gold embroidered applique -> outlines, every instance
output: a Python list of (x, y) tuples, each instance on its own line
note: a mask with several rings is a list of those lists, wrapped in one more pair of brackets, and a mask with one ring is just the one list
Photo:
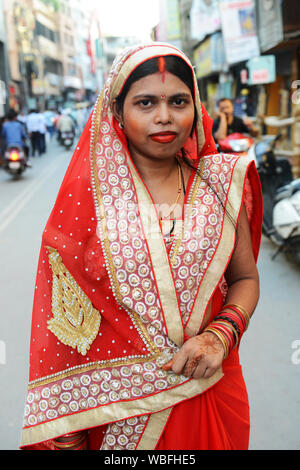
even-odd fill
[(62, 343), (71, 347), (83, 355), (86, 355), (88, 349), (96, 337), (98, 333), (101, 321), (101, 315), (93, 306), (91, 302), (87, 296), (79, 286), (64, 265), (59, 254), (55, 249), (48, 247), (49, 253), (49, 260), (53, 273), (52, 296), (52, 307), (53, 317), (48, 322), (48, 328)]

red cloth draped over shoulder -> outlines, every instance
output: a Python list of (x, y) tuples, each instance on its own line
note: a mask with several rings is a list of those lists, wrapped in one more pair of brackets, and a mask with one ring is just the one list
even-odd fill
[[(81, 137), (67, 171), (43, 235), (38, 267), (32, 320), (29, 382), (34, 382), (64, 371), (98, 361), (122, 357), (124, 350), (128, 356), (143, 355), (145, 345), (138, 333), (132, 330), (130, 318), (120, 312), (121, 308), (112, 294), (110, 282), (105, 265), (103, 252), (97, 234), (97, 225), (91, 180), (90, 153), (90, 119)], [(157, 447), (158, 450), (174, 449), (247, 449), (249, 432), (249, 413), (247, 395), (238, 359), (238, 353), (236, 349), (224, 362), (224, 376), (215, 386), (198, 396), (175, 405)], [(58, 341), (57, 337), (48, 330), (47, 323), (52, 316), (52, 285), (53, 275), (49, 261), (49, 247), (58, 251), (66, 268), (72, 275), (78, 285), (101, 314), (101, 337), (97, 338), (85, 356)], [(254, 254), (257, 259), (259, 247), (260, 233), (257, 229), (260, 217), (255, 217), (257, 201), (253, 199), (254, 191), (259, 190), (253, 171), (249, 171), (244, 188), (244, 201), (249, 218)], [(202, 105), (202, 121), (205, 138), (200, 157), (217, 153), (216, 145), (212, 136), (212, 120)], [(89, 449), (99, 449), (106, 426), (99, 426), (90, 430)], [(217, 288), (213, 300), (212, 317), (219, 311), (223, 300)], [(195, 134), (193, 139), (189, 139), (185, 147), (191, 157), (196, 159), (197, 153)], [(47, 449), (48, 444), (41, 443), (26, 447), (37, 449)], [(125, 143), (121, 130), (115, 125), (115, 130), (123, 143)], [(50, 413), (47, 421), (55, 420)], [(39, 423), (29, 424), (33, 426)]]

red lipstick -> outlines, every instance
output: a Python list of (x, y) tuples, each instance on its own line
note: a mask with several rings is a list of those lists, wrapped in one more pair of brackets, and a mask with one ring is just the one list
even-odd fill
[(175, 139), (177, 134), (173, 132), (163, 132), (159, 133), (153, 134), (150, 136), (153, 141), (160, 143), (170, 143)]

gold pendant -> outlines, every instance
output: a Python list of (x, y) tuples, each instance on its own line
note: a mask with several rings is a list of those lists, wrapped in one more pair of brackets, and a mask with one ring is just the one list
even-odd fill
[(48, 328), (62, 343), (75, 349), (82, 355), (86, 355), (88, 349), (96, 337), (98, 333), (101, 321), (101, 315), (93, 306), (91, 302), (87, 296), (79, 286), (64, 265), (59, 254), (55, 249), (48, 247), (49, 253), (49, 260), (53, 273), (52, 296), (52, 307), (53, 317), (48, 322)]

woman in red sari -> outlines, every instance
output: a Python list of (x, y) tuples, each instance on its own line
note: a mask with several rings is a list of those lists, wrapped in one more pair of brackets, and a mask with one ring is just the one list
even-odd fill
[(218, 154), (211, 133), (212, 122), (200, 102), (196, 79), (188, 58), (172, 45), (155, 43), (126, 50), (115, 60), (106, 83), (75, 151), (43, 235), (37, 277), (32, 323), (29, 381), (21, 448), (62, 450), (97, 449), (108, 450), (247, 449), (249, 436), (249, 406), (238, 355), (240, 341), (258, 301), (259, 284), (256, 266), (261, 234), (261, 197), (259, 181), (254, 164), (244, 157)]

